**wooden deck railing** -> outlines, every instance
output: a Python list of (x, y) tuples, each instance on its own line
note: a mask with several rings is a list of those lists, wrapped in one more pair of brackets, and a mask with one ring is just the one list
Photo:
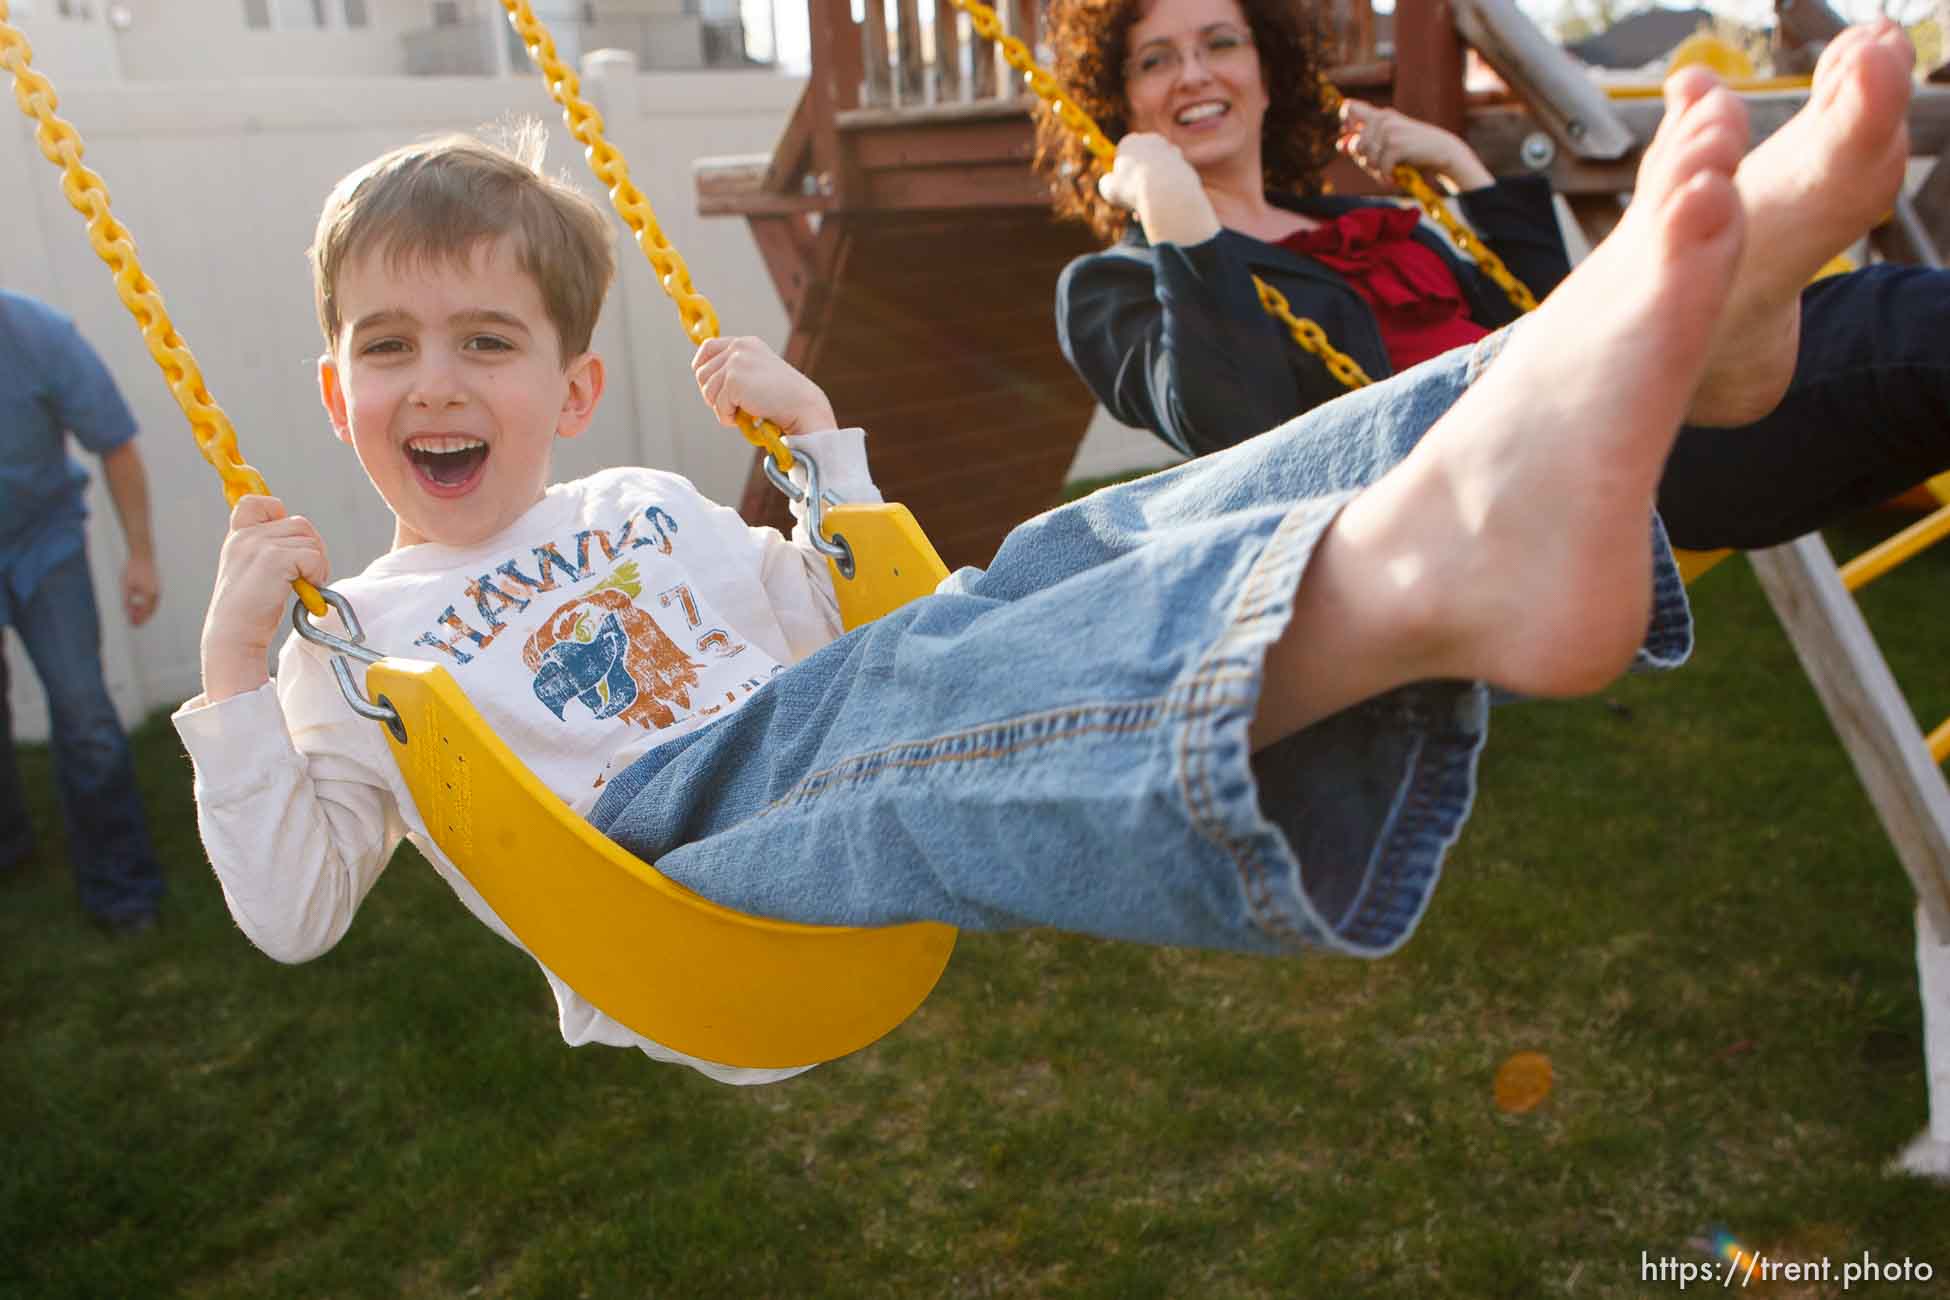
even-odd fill
[[(859, 23), (861, 78), (855, 102), (847, 107), (901, 109), (998, 101), (1015, 102), (1022, 92), (994, 45), (973, 34), (969, 17), (946, 0), (863, 0), (864, 19)], [(1354, 66), (1378, 62), (1375, 15), (1368, 0), (1332, 0), (1324, 23), (1338, 48), (1336, 61)], [(1046, 5), (1039, 0), (995, 0), (994, 6), (1006, 32), (1036, 51), (1038, 62), (1047, 66), (1051, 58), (1047, 46), (1039, 44)], [(824, 18), (830, 22), (843, 15), (851, 27), (850, 2), (827, 6)]]
[[(1028, 96), (993, 44), (975, 35), (969, 19), (946, 0), (809, 0), (811, 75), (805, 100), (775, 152), (759, 202), (830, 211), (876, 206), (884, 199), (936, 201), (933, 185), (894, 189), (875, 182), (890, 165), (938, 168), (958, 165), (962, 153), (1021, 167), (1031, 152), (1021, 128)], [(1349, 93), (1382, 102), (1458, 131), (1464, 129), (1463, 53), (1454, 18), (1456, 0), (1400, 0), (1386, 23), (1373, 13), (1370, 0), (1327, 0), (1326, 26), (1337, 45), (1333, 78)], [(1003, 28), (1049, 62), (1048, 47), (1039, 47), (1046, 0), (997, 0)], [(1024, 169), (1013, 185), (997, 174), (996, 201), (1006, 204), (1045, 202)], [(943, 154), (933, 146), (888, 137), (905, 129), (947, 128), (960, 139)], [(1369, 183), (1348, 167), (1333, 179), (1343, 188), (1360, 190)], [(737, 202), (714, 177), (707, 205)], [(875, 158), (862, 159), (860, 145), (870, 138)]]
[[(705, 211), (751, 213), (1043, 205), (1048, 194), (1026, 165), (1033, 151), (1020, 79), (948, 0), (863, 0), (856, 20), (852, 0), (810, 0), (812, 71), (806, 94), (768, 163), (714, 161), (699, 173), (700, 204)], [(1384, 103), (1461, 133), (1497, 175), (1543, 170), (1557, 190), (1599, 222), (1616, 217), (1615, 194), (1630, 188), (1637, 145), (1648, 139), (1662, 109), (1657, 99), (1608, 102), (1602, 92), (1508, 0), (1399, 0), (1385, 27), (1366, 0), (1328, 0), (1327, 26), (1340, 45), (1331, 76), (1350, 95)], [(1950, 145), (1950, 87), (1920, 87), (1910, 118), (1915, 153), (1934, 156)], [(1048, 48), (1037, 48), (1045, 0), (998, 0), (1003, 26), (1048, 61)], [(1748, 97), (1756, 141), (1803, 103), (1805, 91)], [(1464, 92), (1464, 36), (1516, 93), (1503, 95)], [(1345, 193), (1372, 189), (1374, 184), (1350, 166), (1337, 163), (1328, 178)]]

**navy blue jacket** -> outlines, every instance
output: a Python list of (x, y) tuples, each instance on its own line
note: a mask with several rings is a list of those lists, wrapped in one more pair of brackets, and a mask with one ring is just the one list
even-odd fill
[[(1117, 420), (1150, 430), (1182, 453), (1198, 456), (1245, 440), (1347, 391), (1319, 360), (1296, 346), (1284, 326), (1260, 306), (1251, 277), (1256, 273), (1286, 296), (1295, 314), (1320, 324), (1333, 347), (1351, 356), (1372, 379), (1393, 373), (1373, 312), (1339, 273), (1305, 256), (1228, 229), (1197, 246), (1151, 246), (1134, 222), (1122, 243), (1071, 262), (1058, 281), (1056, 312), (1060, 344), (1072, 366)], [(1569, 264), (1546, 180), (1521, 176), (1461, 195), (1461, 206), (1477, 233), (1540, 300), (1569, 272)], [(1458, 278), (1472, 319), (1488, 329), (1507, 324), (1518, 314), (1504, 292), (1424, 224), (1413, 236), (1445, 259)], [(1380, 200), (1327, 196), (1307, 198), (1268, 193), (1279, 207), (1324, 220)]]

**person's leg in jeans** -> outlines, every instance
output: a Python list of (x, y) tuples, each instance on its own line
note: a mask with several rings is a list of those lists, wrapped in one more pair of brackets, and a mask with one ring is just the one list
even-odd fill
[(1907, 112), (1913, 51), (1898, 27), (1885, 20), (1851, 27), (1824, 50), (1808, 104), (1741, 163), (1735, 181), (1750, 219), (1747, 246), (1707, 361), (1707, 370), (1663, 478), (1658, 504), (1676, 544), (1702, 548), (1772, 545), (1912, 486), (1950, 463), (1950, 383), (1946, 383), (1946, 276), (1883, 267), (1810, 286), (1808, 281), (1836, 250), (1829, 235), (1832, 217), (1865, 228), (1884, 216), (1900, 188), (1908, 159)]
[(1210, 459), (1064, 507), (1019, 531), (987, 574), (965, 569), (939, 592), (855, 632), (776, 678), (727, 720), (654, 751), (612, 780), (591, 821), (682, 883), (737, 908), (796, 920), (874, 924), (929, 916), (971, 926), (1045, 924), (1132, 939), (1280, 952), (1315, 944), (1375, 955), (1401, 942), (1424, 906), (1442, 854), (1466, 816), (1489, 682), (1530, 695), (1578, 694), (1606, 682), (1641, 652), (1666, 659), (1685, 650), (1686, 614), (1669, 566), (1655, 586), (1654, 485), (1693, 388), (1740, 247), (1741, 213), (1730, 178), (1746, 141), (1739, 101), (1697, 74), (1673, 82), (1668, 120), (1641, 167), (1641, 200), (1606, 241), (1423, 436), (1376, 435), (1400, 463), (1320, 431), (1337, 421), (1360, 421), (1433, 383), (1447, 401), (1463, 358), (1416, 369)]
[(1777, 406), (1757, 422), (1726, 428), (1688, 426), (1678, 437), (1661, 485), (1658, 505), (1674, 544), (1699, 549), (1756, 548), (1782, 544), (1854, 511), (1872, 507), (1950, 468), (1950, 272), (1883, 264), (1819, 281), (1802, 294), (1800, 341), (1793, 381)]
[(33, 852), (34, 836), (28, 816), (15, 752), (9, 692), (9, 670), (6, 660), (6, 630), (0, 626), (0, 877), (17, 872)]
[(163, 892), (162, 874), (150, 841), (128, 742), (106, 685), (100, 652), (100, 626), (86, 553), (80, 552), (44, 575), (31, 596), (15, 605), (16, 628), (43, 684), (49, 704), (53, 762), (80, 902), (92, 919), (113, 929), (155, 915)]

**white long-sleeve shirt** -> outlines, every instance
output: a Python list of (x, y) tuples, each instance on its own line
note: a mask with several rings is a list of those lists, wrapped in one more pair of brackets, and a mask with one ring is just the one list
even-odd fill
[[(475, 547), (457, 548), (428, 543), (386, 553), (355, 578), (333, 583), (363, 624), (367, 644), (384, 654), (432, 660), (446, 666), (493, 729), (550, 789), (581, 813), (592, 806), (608, 771), (737, 707), (770, 676), (827, 643), (841, 630), (827, 565), (795, 528), (792, 541), (710, 501), (679, 475), (621, 468), (555, 487), (505, 532)], [(349, 711), (323, 651), (292, 636), (283, 648), (277, 677), (256, 691), (212, 704), (197, 696), (172, 717), (193, 761), (200, 833), (235, 921), (258, 948), (282, 962), (308, 961), (339, 942), (402, 838), (411, 839), (478, 919), (513, 944), (520, 942), (432, 841), (378, 725)], [(642, 1037), (610, 1019), (545, 968), (566, 1042), (636, 1046), (657, 1060), (687, 1064), (725, 1083), (763, 1083), (789, 1077), (799, 1069), (745, 1069), (699, 1060)], [(792, 438), (821, 463), (823, 487), (844, 501), (877, 502), (858, 429)]]

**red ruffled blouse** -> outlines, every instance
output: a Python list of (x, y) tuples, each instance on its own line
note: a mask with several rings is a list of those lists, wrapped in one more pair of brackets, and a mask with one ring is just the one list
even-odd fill
[(1489, 332), (1469, 318), (1459, 281), (1439, 255), (1411, 238), (1421, 219), (1418, 210), (1402, 207), (1356, 208), (1319, 227), (1298, 232), (1279, 242), (1288, 250), (1312, 258), (1341, 274), (1374, 312), (1393, 370), (1397, 372), (1444, 352), (1482, 338)]

